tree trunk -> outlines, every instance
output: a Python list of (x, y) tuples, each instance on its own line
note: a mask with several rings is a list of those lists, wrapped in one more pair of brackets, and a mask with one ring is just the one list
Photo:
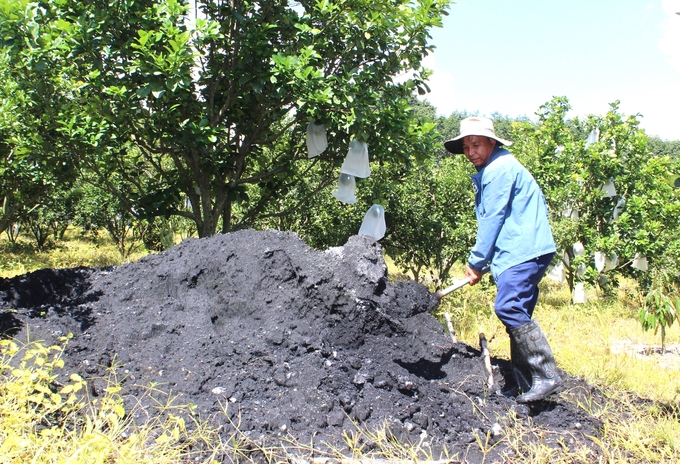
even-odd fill
[(196, 221), (197, 231), (199, 238), (203, 238), (208, 237), (215, 235), (217, 227), (217, 223), (220, 215), (215, 215), (208, 213), (206, 218), (205, 216), (201, 221)]
[(665, 327), (665, 326), (662, 322), (661, 327), (661, 338), (662, 342), (661, 351), (662, 355), (666, 353), (665, 336), (666, 338)]
[(196, 225), (199, 238), (209, 237), (215, 235), (217, 231), (217, 226), (221, 212), (221, 208), (214, 208), (212, 202), (211, 194), (209, 186), (205, 186), (198, 192), (200, 200), (200, 207), (193, 209), (193, 214)]
[(222, 233), (225, 234), (231, 231), (231, 220), (232, 202), (227, 198), (224, 205), (222, 216), (223, 223), (222, 224)]
[[(569, 260), (569, 265), (566, 266), (567, 270), (567, 282), (569, 287), (570, 293), (573, 298), (574, 286), (574, 270), (572, 264), (574, 257), (572, 250), (565, 250)], [(567, 265), (566, 264), (562, 258), (563, 264)]]

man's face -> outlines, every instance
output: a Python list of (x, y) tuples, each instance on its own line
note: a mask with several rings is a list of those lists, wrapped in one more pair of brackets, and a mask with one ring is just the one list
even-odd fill
[(476, 167), (482, 167), (486, 165), (490, 156), (494, 149), (496, 144), (496, 140), (483, 136), (467, 136), (463, 138), (463, 144), (462, 144), (464, 153), (468, 160)]

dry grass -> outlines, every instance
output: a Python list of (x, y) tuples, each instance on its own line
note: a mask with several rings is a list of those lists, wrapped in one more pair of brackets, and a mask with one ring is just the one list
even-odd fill
[[(636, 316), (642, 300), (633, 282), (623, 282), (617, 297), (606, 297), (590, 291), (588, 304), (572, 305), (568, 288), (545, 279), (541, 284), (541, 296), (534, 315), (544, 329), (553, 349), (558, 366), (573, 376), (579, 376), (599, 389), (608, 399), (605, 407), (595, 402), (579, 400), (579, 406), (604, 422), (602, 436), (598, 441), (601, 455), (596, 462), (621, 463), (680, 462), (680, 352), (674, 348), (662, 356), (660, 335), (644, 331)], [(509, 340), (502, 325), (493, 312), (493, 292), (478, 286), (465, 288), (445, 298), (437, 310), (452, 313), (459, 340), (477, 346), (479, 331), (487, 333), (491, 355), (509, 359)], [(588, 452), (563, 452), (540, 445), (540, 440), (525, 439), (538, 432), (524, 426), (512, 427), (506, 440), (515, 450), (515, 456), (509, 461), (530, 463), (543, 462), (594, 462)], [(665, 333), (668, 348), (680, 346), (680, 328), (677, 324)], [(577, 401), (564, 394), (562, 400)]]
[[(101, 267), (121, 264), (123, 259), (106, 233), (96, 235), (91, 233), (83, 233), (81, 229), (75, 228), (70, 228), (66, 231), (65, 239), (54, 243), (44, 251), (38, 251), (29, 238), (21, 234), (15, 243), (11, 243), (4, 234), (0, 234), (0, 277), (8, 278), (27, 273), (38, 269), (51, 268), (70, 268), (82, 266), (91, 267)], [(132, 254), (127, 261), (134, 261), (148, 253), (141, 251)]]

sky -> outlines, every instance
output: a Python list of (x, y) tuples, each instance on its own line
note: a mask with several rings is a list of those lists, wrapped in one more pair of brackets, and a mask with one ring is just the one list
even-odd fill
[(680, 140), (680, 14), (680, 0), (578, 0), (558, 1), (520, 0), (460, 0), (452, 4), (441, 28), (432, 29), (432, 43), (437, 48), (423, 63), (435, 72), (428, 82), (432, 92), (425, 97), (437, 108), (437, 113), (446, 117), (456, 110), (486, 116), (496, 113), (511, 117), (525, 116), (536, 121), (536, 111), (555, 96), (567, 97), (572, 109), (568, 116), (605, 115), (613, 101), (620, 100), (619, 112), (625, 115), (640, 115), (640, 125), (648, 135), (668, 140)]

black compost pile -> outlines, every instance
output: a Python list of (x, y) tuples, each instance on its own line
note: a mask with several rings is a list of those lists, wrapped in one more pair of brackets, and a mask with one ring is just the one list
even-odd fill
[[(438, 302), (425, 286), (415, 282), (390, 282), (380, 245), (367, 236), (352, 236), (344, 246), (321, 251), (312, 250), (294, 233), (246, 230), (202, 239), (189, 239), (162, 253), (110, 269), (48, 269), (0, 281), (0, 328), (6, 336), (54, 343), (60, 335), (74, 334), (65, 351), (65, 373), (77, 372), (90, 381), (92, 393), (97, 395), (112, 364), (137, 411), (154, 412), (147, 385), (177, 396), (175, 404), (193, 404), (202, 418), (223, 424), (226, 435), (235, 427), (253, 440), (267, 441), (290, 437), (306, 443), (342, 445), (343, 431), (385, 428), (400, 441), (420, 443), (438, 456), (445, 448), (460, 461), (476, 462), (481, 456), (475, 435), (492, 443), (501, 439), (508, 415), (548, 430), (544, 442), (579, 447), (599, 434), (599, 421), (559, 396), (524, 407), (486, 387), (486, 372), (478, 348), (453, 342), (443, 325), (429, 312)], [(496, 384), (502, 386), (510, 368), (506, 360), (492, 359)], [(566, 375), (565, 389), (591, 392), (587, 385)], [(501, 442), (486, 459), (510, 452)]]

